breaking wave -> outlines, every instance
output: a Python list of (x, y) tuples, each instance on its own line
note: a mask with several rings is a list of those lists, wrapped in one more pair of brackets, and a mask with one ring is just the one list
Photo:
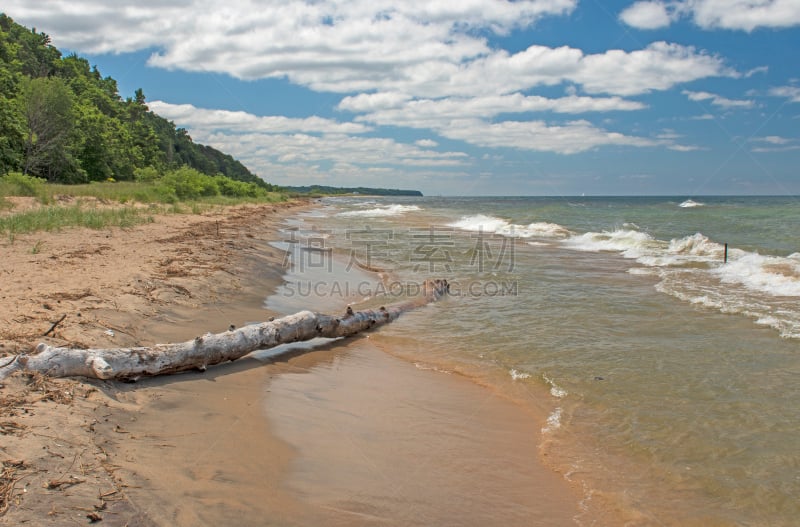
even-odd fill
[(382, 217), (395, 216), (407, 213), (408, 212), (418, 211), (422, 209), (415, 205), (390, 204), (391, 205), (368, 209), (343, 212), (339, 213), (338, 216), (345, 217)]

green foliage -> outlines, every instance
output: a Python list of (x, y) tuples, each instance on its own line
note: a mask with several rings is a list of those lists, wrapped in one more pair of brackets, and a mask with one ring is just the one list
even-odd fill
[(10, 196), (45, 197), (47, 193), (45, 182), (43, 179), (19, 173), (10, 173), (0, 178), (0, 195)]
[(136, 168), (134, 171), (134, 178), (136, 181), (147, 182), (153, 182), (159, 178), (161, 174), (157, 169), (152, 166), (148, 166), (146, 167)]
[[(144, 93), (138, 88), (133, 98), (121, 99), (115, 79), (103, 75), (85, 59), (74, 54), (65, 57), (51, 44), (48, 36), (17, 24), (6, 15), (0, 13), (0, 175), (11, 172), (21, 172), (41, 177), (53, 182), (74, 184), (113, 179), (117, 181), (153, 181), (157, 179), (149, 169), (165, 172), (187, 166), (208, 176), (222, 175), (257, 186), (266, 191), (279, 190), (255, 175), (234, 158), (211, 147), (194, 143), (187, 132), (149, 110)], [(177, 194), (208, 196), (214, 194), (215, 183), (202, 180), (198, 191), (196, 177), (174, 182), (174, 189), (164, 188), (165, 196), (186, 199)]]
[(181, 201), (194, 200), (204, 197), (216, 196), (220, 194), (219, 188), (214, 178), (189, 167), (183, 167), (179, 169), (171, 171), (158, 180), (157, 187), (164, 196), (172, 196)]
[(225, 196), (237, 198), (264, 198), (269, 194), (267, 190), (260, 186), (252, 183), (234, 180), (223, 176), (216, 176), (216, 181), (221, 194)]

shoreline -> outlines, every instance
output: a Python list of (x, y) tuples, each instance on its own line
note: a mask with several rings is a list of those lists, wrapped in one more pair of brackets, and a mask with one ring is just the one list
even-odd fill
[[(338, 363), (337, 375), (385, 375), (387, 369), (425, 394), (427, 376), (445, 375), (423, 371), (371, 345), (366, 337), (319, 350), (262, 361), (250, 357), (202, 372), (146, 379), (134, 385), (96, 381), (49, 380), (52, 391), (73, 393), (67, 404), (37, 400), (41, 394), (17, 377), (0, 392), (6, 403), (1, 419), (11, 440), (0, 451), (14, 488), (8, 493), (9, 508), (0, 523), (86, 521), (94, 512), (108, 525), (206, 525), (260, 518), (258, 524), (311, 525), (324, 521), (348, 525), (355, 521), (353, 515), (330, 511), (323, 498), (327, 491), (298, 492), (295, 476), (298, 465), (322, 467), (305, 453), (303, 437), (277, 432), (303, 414), (302, 406), (277, 418), (264, 401), (279, 397), (272, 389), (300, 373), (311, 391), (332, 381), (325, 364)], [(16, 255), (16, 262), (35, 259), (30, 273), (12, 267), (15, 281), (23, 275), (34, 284), (52, 284), (49, 296), (63, 309), (81, 310), (58, 330), (53, 341), (102, 347), (185, 340), (200, 332), (214, 331), (270, 316), (263, 302), (283, 281), (282, 254), (268, 243), (277, 239), (278, 224), (298, 208), (271, 205), (260, 210), (242, 210), (198, 218), (173, 218), (126, 232), (76, 233), (85, 268), (96, 258), (98, 290), (91, 287), (72, 293), (57, 278), (73, 232), (56, 234), (44, 243), (45, 253)], [(535, 448), (529, 468), (549, 495), (558, 496), (555, 508), (542, 510), (539, 519), (527, 517), (518, 525), (556, 525), (577, 515), (580, 493), (538, 460)], [(353, 409), (369, 392), (352, 388), (323, 417), (327, 427), (342, 425), (337, 419)], [(127, 261), (127, 290), (122, 294), (104, 293), (103, 269)], [(449, 378), (440, 397), (470, 400), (482, 388), (466, 379)], [(409, 518), (358, 516), (357, 524), (409, 524)], [(40, 326), (52, 310), (38, 308), (24, 322)], [(526, 412), (507, 400), (501, 406), (513, 422)], [(84, 276), (67, 279), (73, 288), (88, 285)], [(527, 423), (520, 434), (538, 433), (537, 423)], [(409, 422), (421, 421), (431, 410), (423, 407)], [(5, 350), (20, 343), (0, 334)], [(16, 392), (29, 391), (25, 402), (9, 399)], [(399, 387), (386, 395), (391, 402), (404, 394)], [(471, 476), (452, 472), (452, 483)], [(28, 294), (30, 311), (37, 295)], [(136, 265), (129, 265), (133, 254), (140, 256)], [(369, 485), (368, 481), (352, 480), (353, 485)], [(379, 421), (366, 419), (367, 430)], [(465, 461), (471, 456), (466, 450), (460, 453)], [(520, 436), (504, 447), (521, 443)], [(363, 355), (371, 360), (348, 360)], [(151, 254), (152, 245), (163, 245)]]

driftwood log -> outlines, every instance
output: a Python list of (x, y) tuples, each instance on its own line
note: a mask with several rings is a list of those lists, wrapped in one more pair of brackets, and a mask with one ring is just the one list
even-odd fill
[(436, 300), (448, 292), (447, 280), (428, 280), (420, 287), (420, 294), (410, 300), (377, 309), (354, 311), (349, 307), (343, 317), (304, 311), (275, 320), (247, 326), (217, 334), (207, 334), (186, 342), (142, 347), (107, 349), (79, 349), (50, 346), (44, 343), (38, 344), (35, 355), (19, 354), (0, 366), (0, 381), (15, 371), (35, 371), (55, 377), (81, 376), (102, 379), (135, 380), (141, 377), (176, 373), (189, 370), (203, 370), (208, 366), (238, 359), (254, 351), (267, 349), (283, 344), (310, 340), (317, 337), (330, 338), (346, 337), (389, 322), (399, 317), (402, 313)]

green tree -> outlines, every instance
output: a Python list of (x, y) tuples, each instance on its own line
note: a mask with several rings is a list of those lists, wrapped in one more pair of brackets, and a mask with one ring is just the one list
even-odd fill
[(74, 145), (72, 136), (74, 119), (73, 110), (73, 94), (64, 81), (58, 78), (36, 78), (23, 80), (22, 87), (23, 110), (26, 123), (23, 164), (23, 173), (43, 177), (50, 181), (70, 181), (74, 182), (86, 180), (84, 175), (73, 156)]
[(0, 175), (21, 169), (22, 155), (25, 139), (25, 125), (23, 117), (16, 99), (8, 99), (4, 95), (0, 95)]

